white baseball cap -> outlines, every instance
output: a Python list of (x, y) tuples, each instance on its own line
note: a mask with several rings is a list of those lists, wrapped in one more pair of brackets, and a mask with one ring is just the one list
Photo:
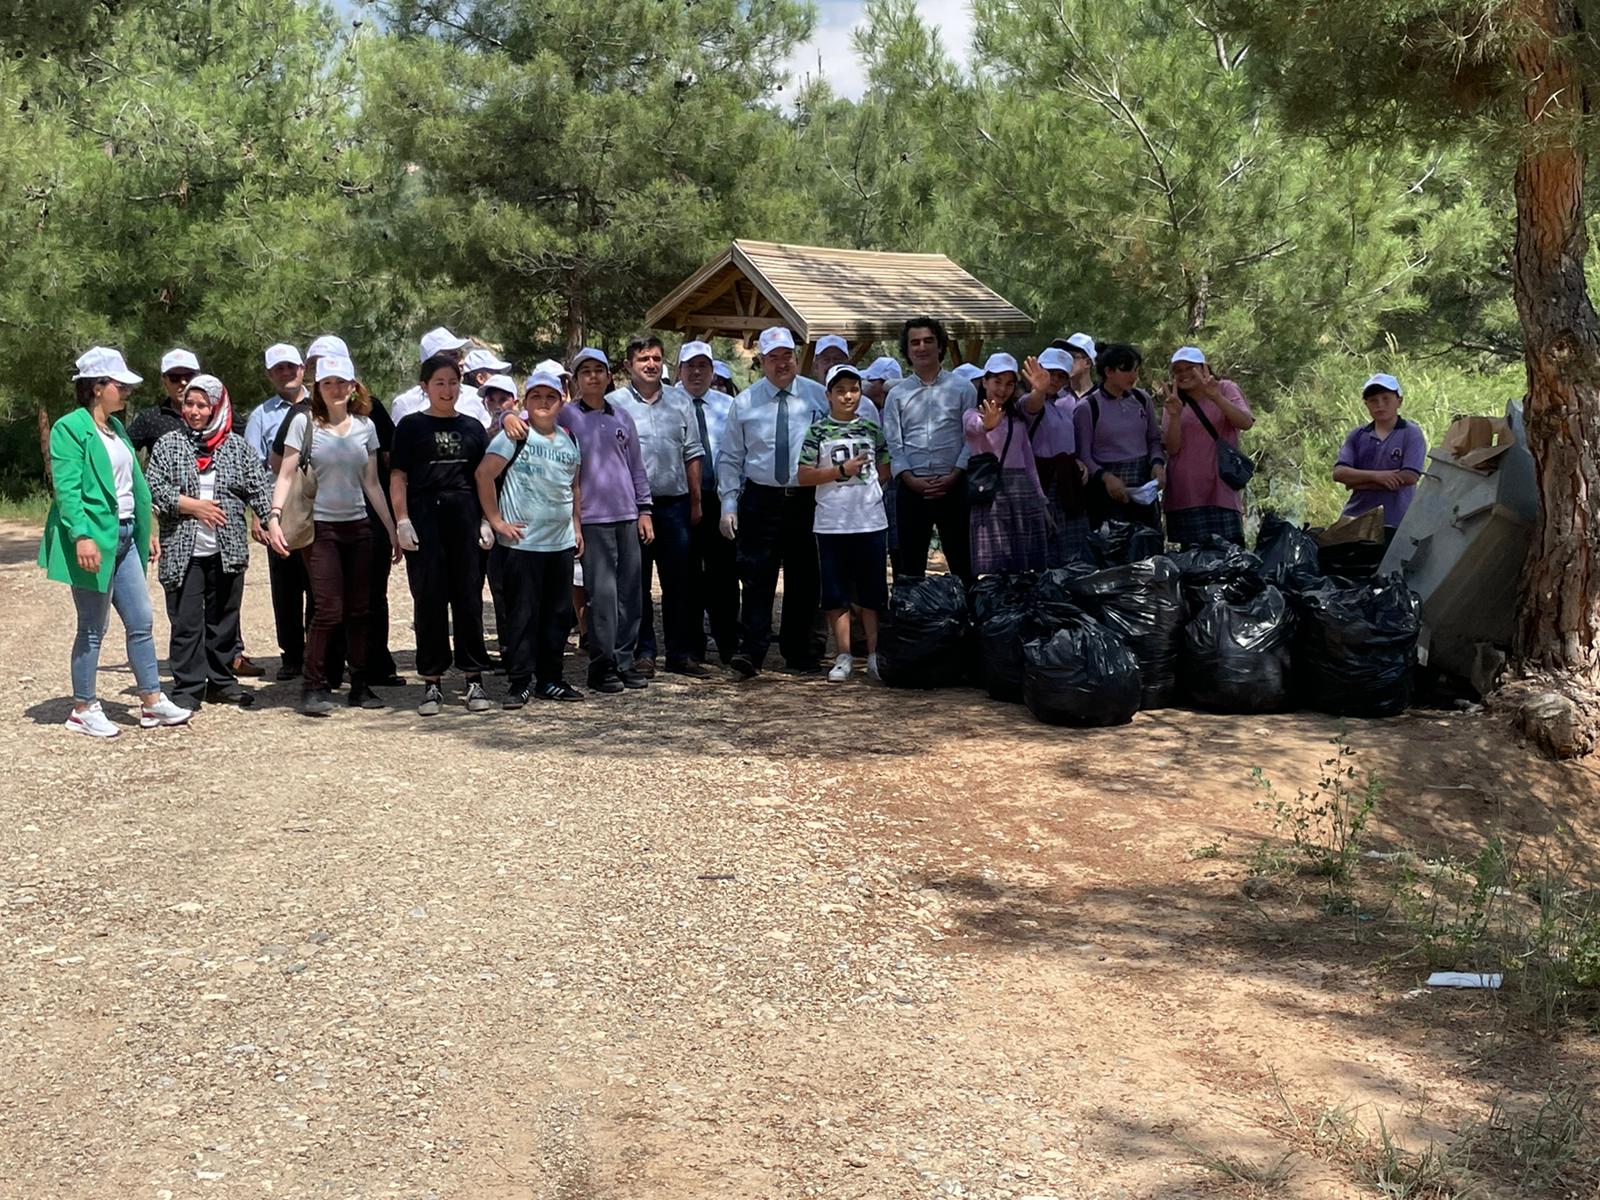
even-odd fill
[(160, 373), (164, 375), (176, 369), (186, 369), (198, 374), (200, 370), (200, 365), (195, 355), (186, 349), (176, 348), (165, 353), (161, 359)]
[(954, 368), (952, 373), (970, 382), (980, 377), (985, 373), (983, 368), (974, 364), (964, 363)]
[(1019, 373), (1019, 368), (1015, 357), (1008, 353), (998, 352), (989, 356), (982, 369), (982, 375), (991, 375), (1004, 372)]
[(320, 355), (317, 367), (317, 380), (336, 379), (351, 381), (356, 380), (356, 373), (352, 360), (347, 356), (332, 354)]
[(727, 380), (732, 381), (732, 373), (731, 368), (727, 363), (717, 359), (714, 363), (714, 375)]
[(489, 377), (481, 387), (480, 391), (494, 389), (499, 390), (512, 396), (519, 395), (515, 382), (510, 376), (503, 374), (494, 374)]
[(762, 331), (757, 342), (760, 354), (764, 355), (777, 349), (784, 348), (795, 350), (796, 344), (792, 333), (788, 328), (781, 326), (775, 326)]
[(703, 341), (696, 340), (684, 343), (680, 349), (677, 362), (681, 365), (696, 357), (705, 357), (715, 362), (715, 357), (711, 346)]
[(1078, 350), (1086, 355), (1091, 364), (1095, 363), (1097, 356), (1097, 351), (1094, 339), (1086, 333), (1076, 332), (1066, 338), (1069, 346)]
[(111, 348), (96, 346), (90, 348), (75, 361), (76, 371), (74, 379), (93, 379), (108, 378), (129, 386), (137, 385), (143, 381), (141, 376), (134, 373), (128, 368), (121, 352)]
[(499, 358), (491, 351), (481, 348), (473, 348), (465, 357), (463, 364), (463, 371), (488, 370), (492, 372), (504, 372), (511, 370), (511, 364)]
[(534, 373), (545, 372), (561, 377), (568, 377), (570, 373), (565, 366), (552, 359), (546, 359), (537, 363), (533, 369)]
[(837, 377), (848, 376), (853, 377), (860, 381), (861, 373), (857, 368), (848, 363), (834, 365), (826, 374), (826, 387), (830, 389)]
[(818, 338), (815, 344), (815, 353), (820, 354), (824, 349), (834, 348), (848, 355), (850, 351), (847, 341), (841, 336), (829, 334)]
[(270, 369), (277, 365), (284, 363), (291, 363), (298, 366), (303, 366), (303, 360), (297, 348), (292, 345), (284, 343), (278, 343), (267, 348), (264, 355), (265, 367)]
[(1068, 352), (1056, 347), (1050, 347), (1040, 352), (1037, 358), (1039, 365), (1048, 370), (1058, 370), (1069, 373), (1072, 368), (1072, 360)]
[[(527, 377), (522, 391), (524, 396), (535, 387), (549, 387), (561, 395), (564, 391), (560, 375), (549, 371), (537, 369)], [(496, 386), (492, 379), (487, 386)]]
[(343, 339), (333, 335), (321, 335), (312, 341), (304, 354), (307, 359), (329, 356), (336, 356), (349, 359), (351, 355)]
[(1382, 388), (1393, 392), (1398, 396), (1403, 396), (1401, 384), (1395, 376), (1385, 373), (1378, 373), (1371, 376), (1362, 387), (1362, 395), (1375, 388)]
[(903, 372), (898, 361), (891, 356), (881, 356), (873, 361), (863, 373), (864, 380), (874, 380), (891, 381), (903, 378)]
[(459, 338), (444, 327), (437, 327), (424, 334), (420, 340), (420, 349), (421, 361), (425, 361), (443, 351), (460, 350), (469, 344), (467, 339)]
[(1170, 360), (1171, 364), (1186, 363), (1197, 365), (1206, 365), (1206, 358), (1203, 352), (1195, 346), (1184, 346), (1175, 351)]
[(602, 350), (592, 347), (585, 347), (574, 356), (571, 363), (571, 371), (575, 374), (580, 365), (587, 360), (595, 361), (610, 371), (610, 361)]

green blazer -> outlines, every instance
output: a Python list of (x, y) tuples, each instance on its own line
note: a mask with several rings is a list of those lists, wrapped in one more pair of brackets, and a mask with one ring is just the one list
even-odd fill
[[(89, 409), (79, 407), (54, 423), (49, 442), (55, 497), (47, 517), (38, 560), (52, 580), (103, 593), (108, 590), (114, 569), (119, 530), (118, 504), (111, 463)], [(135, 500), (135, 545), (143, 566), (148, 566), (151, 517), (151, 494), (126, 431), (118, 418), (110, 417), (110, 428), (126, 443), (133, 458), (133, 484)], [(91, 537), (102, 552), (98, 574), (85, 573), (77, 563), (76, 542), (80, 537)]]

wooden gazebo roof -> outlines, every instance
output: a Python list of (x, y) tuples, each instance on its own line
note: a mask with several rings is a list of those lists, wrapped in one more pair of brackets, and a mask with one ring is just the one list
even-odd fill
[(843, 335), (852, 342), (896, 336), (905, 318), (926, 313), (943, 321), (953, 338), (971, 339), (1031, 332), (1034, 321), (944, 255), (836, 249), (737, 239), (652, 308), (645, 321), (649, 327), (682, 332), (693, 337), (725, 336), (746, 340), (773, 324), (787, 325), (802, 343), (830, 333)]

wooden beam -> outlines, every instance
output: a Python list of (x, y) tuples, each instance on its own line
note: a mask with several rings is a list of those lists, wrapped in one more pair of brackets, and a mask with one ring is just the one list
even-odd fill
[(758, 334), (773, 325), (775, 314), (758, 316), (739, 316), (714, 313), (694, 313), (682, 318), (685, 326), (696, 325), (713, 328), (720, 332), (738, 333), (749, 332)]

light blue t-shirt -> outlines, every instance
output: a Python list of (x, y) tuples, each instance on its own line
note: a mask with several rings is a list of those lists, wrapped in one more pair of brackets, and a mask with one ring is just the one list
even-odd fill
[(579, 471), (580, 451), (574, 439), (561, 427), (547, 437), (530, 428), (522, 453), (516, 455), (516, 443), (503, 432), (495, 436), (486, 453), (508, 459), (508, 465), (501, 478), (503, 485), (499, 500), (502, 517), (509, 523), (523, 525), (523, 537), (515, 543), (497, 535), (497, 542), (512, 549), (533, 552), (552, 552), (576, 547), (573, 519), (573, 484)]

